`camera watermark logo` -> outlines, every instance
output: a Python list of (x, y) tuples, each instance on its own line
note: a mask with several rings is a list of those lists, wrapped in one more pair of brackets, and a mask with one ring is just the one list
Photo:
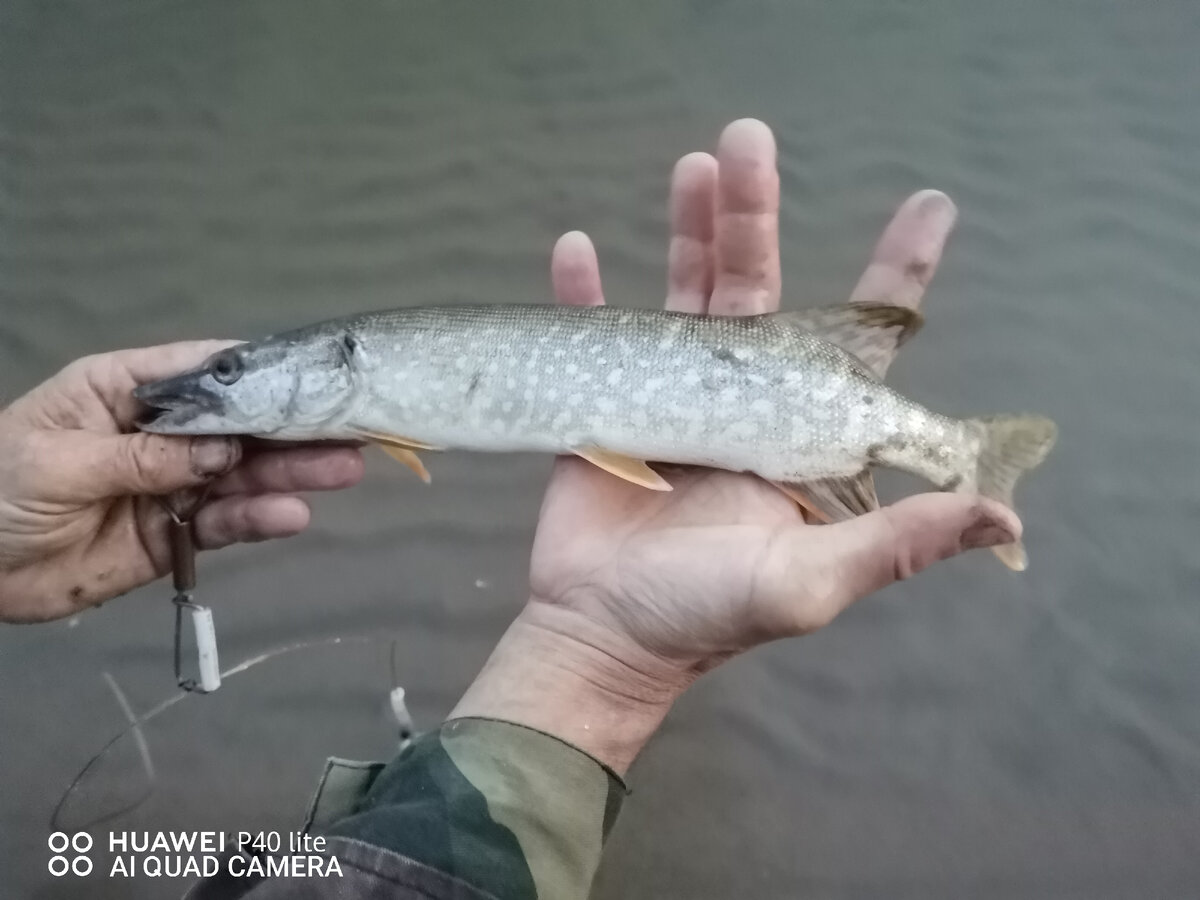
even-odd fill
[(69, 872), (79, 876), (89, 875), (93, 868), (93, 861), (86, 854), (90, 852), (94, 844), (92, 836), (85, 832), (79, 832), (69, 836), (63, 832), (53, 832), (48, 839), (48, 846), (52, 854), (49, 860), (48, 867), (50, 874), (56, 877), (65, 876)]

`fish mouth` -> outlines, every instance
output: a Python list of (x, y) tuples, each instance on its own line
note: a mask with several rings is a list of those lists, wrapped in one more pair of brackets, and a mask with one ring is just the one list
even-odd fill
[(146, 407), (135, 419), (136, 426), (144, 431), (166, 434), (189, 433), (188, 425), (203, 415), (218, 417), (224, 414), (224, 404), (220, 395), (200, 385), (197, 374), (188, 373), (140, 386), (133, 391), (133, 396)]

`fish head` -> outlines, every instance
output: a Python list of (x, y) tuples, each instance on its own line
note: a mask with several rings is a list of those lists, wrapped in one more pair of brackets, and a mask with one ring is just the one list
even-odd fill
[(242, 434), (298, 440), (328, 437), (328, 426), (348, 405), (354, 393), (353, 346), (350, 338), (318, 333), (298, 333), (224, 348), (193, 370), (136, 388), (133, 395), (148, 408), (136, 423), (144, 431), (173, 435)]

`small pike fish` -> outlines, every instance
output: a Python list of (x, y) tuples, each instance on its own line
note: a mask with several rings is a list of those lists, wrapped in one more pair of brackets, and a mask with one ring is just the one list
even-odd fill
[[(921, 476), (943, 490), (975, 492), (1012, 506), (1012, 490), (1020, 474), (1042, 462), (1056, 440), (1056, 426), (1046, 418), (1026, 415), (955, 419), (932, 412), (886, 386), (881, 380), (898, 347), (918, 329), (921, 319), (913, 310), (882, 304), (845, 304), (833, 307), (744, 317), (720, 317), (606, 307), (498, 305), (402, 309), (337, 319), (222, 350), (196, 370), (138, 388), (134, 394), (151, 409), (138, 425), (147, 431), (165, 434), (243, 434), (281, 440), (362, 439), (377, 443), (428, 481), (417, 451), (441, 449), (573, 453), (629, 481), (660, 491), (672, 488), (646, 461), (689, 464), (754, 473), (775, 484), (824, 521), (839, 521), (878, 508), (870, 468), (883, 465)], [(1019, 542), (995, 549), (1007, 566), (1021, 571), (1028, 560)]]

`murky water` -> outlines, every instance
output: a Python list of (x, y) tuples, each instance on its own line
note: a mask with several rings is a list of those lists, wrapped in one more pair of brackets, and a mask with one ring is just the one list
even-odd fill
[[(1200, 882), (1200, 487), (1195, 465), (1200, 428), (1200, 193), (1199, 8), (1190, 3), (669, 3), (264, 2), (50, 3), (9, 0), (0, 14), (0, 395), (11, 398), (81, 353), (194, 336), (250, 336), (352, 310), (400, 304), (547, 299), (549, 246), (564, 229), (585, 228), (600, 248), (610, 303), (653, 306), (662, 297), (666, 178), (675, 157), (711, 145), (727, 120), (755, 114), (777, 129), (782, 165), (785, 304), (844, 298), (891, 209), (912, 190), (936, 185), (959, 201), (962, 222), (927, 303), (928, 326), (892, 369), (898, 387), (948, 413), (1035, 408), (1059, 420), (1061, 445), (1021, 498), (1033, 567), (1015, 578), (984, 553), (958, 560), (860, 605), (820, 635), (763, 648), (699, 682), (631, 773), (634, 789), (598, 877), (598, 897), (1193, 897)], [(215, 607), (227, 664), (293, 642), (363, 637), (279, 657), (229, 681), (217, 696), (178, 704), (146, 729), (160, 781), (151, 800), (95, 829), (292, 828), (324, 756), (387, 756), (393, 741), (384, 702), (393, 666), (424, 726), (445, 715), (523, 600), (526, 558), (548, 458), (444, 455), (431, 460), (432, 488), (374, 456), (365, 486), (317, 501), (317, 524), (301, 539), (213, 554), (200, 568), (201, 595)], [(171, 896), (176, 883), (53, 880), (46, 874), (46, 821), (68, 781), (125, 720), (101, 673), (110, 672), (140, 711), (170, 694), (170, 605), (161, 584), (67, 624), (0, 630), (0, 872), (11, 896)], [(65, 813), (76, 823), (137, 800), (142, 786), (134, 747), (122, 745), (96, 768)]]

